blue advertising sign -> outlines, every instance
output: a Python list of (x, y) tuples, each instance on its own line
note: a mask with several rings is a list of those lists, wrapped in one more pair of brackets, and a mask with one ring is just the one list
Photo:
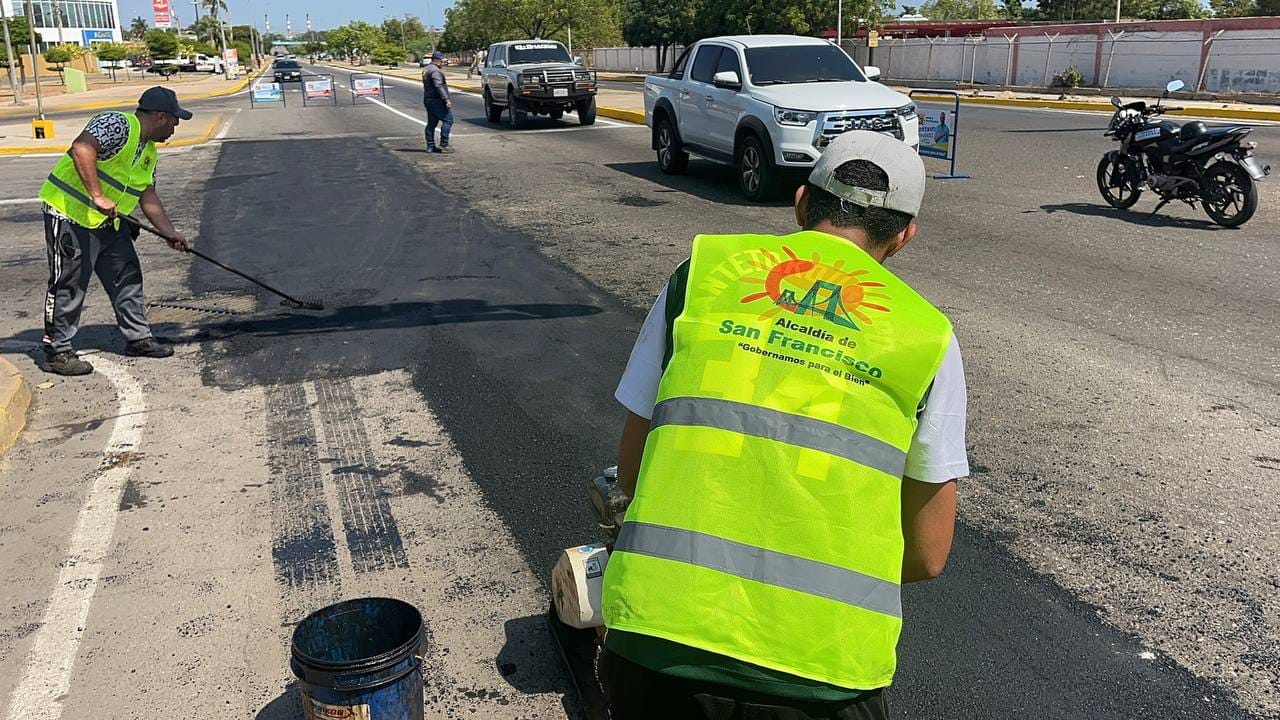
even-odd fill
[(113, 42), (113, 32), (110, 30), (82, 30), (83, 45), (88, 48), (94, 42)]

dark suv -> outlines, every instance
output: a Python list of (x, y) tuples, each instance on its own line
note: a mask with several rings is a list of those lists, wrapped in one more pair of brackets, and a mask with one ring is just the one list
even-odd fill
[(512, 129), (524, 127), (530, 114), (546, 115), (558, 121), (566, 112), (575, 112), (582, 126), (595, 123), (597, 85), (595, 73), (575, 63), (562, 43), (545, 40), (521, 40), (496, 43), (489, 47), (482, 74), (483, 94), (487, 117), (490, 122), (500, 122), (503, 112), (508, 112)]

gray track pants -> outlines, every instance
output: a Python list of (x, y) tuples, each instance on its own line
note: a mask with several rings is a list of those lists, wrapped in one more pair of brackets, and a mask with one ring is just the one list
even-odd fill
[(78, 330), (85, 297), (90, 283), (91, 276), (95, 271), (113, 305), (119, 329), (128, 342), (152, 336), (146, 319), (142, 277), (139, 260), (126, 224), (118, 231), (109, 224), (97, 229), (86, 228), (64, 219), (45, 213), (44, 220), (50, 274), (44, 309), (44, 346), (47, 353), (54, 353), (72, 350), (72, 341)]

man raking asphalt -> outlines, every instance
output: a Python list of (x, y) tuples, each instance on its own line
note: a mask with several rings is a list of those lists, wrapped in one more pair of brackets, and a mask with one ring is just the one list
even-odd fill
[(141, 267), (133, 244), (137, 228), (121, 222), (119, 216), (140, 207), (174, 250), (188, 251), (187, 239), (173, 226), (155, 189), (154, 178), (158, 155), (155, 143), (168, 140), (182, 120), (192, 119), (192, 113), (180, 107), (174, 91), (156, 86), (143, 92), (135, 112), (105, 112), (93, 117), (49, 175), (38, 194), (44, 202), (44, 223), (50, 271), (44, 309), (44, 371), (62, 375), (85, 375), (94, 371), (91, 365), (78, 357), (71, 343), (78, 330), (91, 274), (96, 272), (113, 305), (119, 329), (126, 340), (126, 355), (164, 359), (174, 352), (154, 339), (146, 317)]

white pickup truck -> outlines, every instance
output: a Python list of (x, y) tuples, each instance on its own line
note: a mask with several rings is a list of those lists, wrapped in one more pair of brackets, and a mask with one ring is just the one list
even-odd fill
[(880, 71), (873, 67), (859, 68), (845, 52), (823, 39), (784, 35), (724, 36), (702, 40), (685, 50), (669, 74), (647, 76), (645, 84), (645, 114), (661, 171), (673, 175), (685, 172), (690, 154), (735, 166), (742, 193), (750, 200), (765, 200), (776, 194), (783, 174), (807, 175), (831, 138), (848, 130), (863, 129), (887, 133), (915, 147), (919, 144), (916, 107), (909, 98), (876, 82)]

